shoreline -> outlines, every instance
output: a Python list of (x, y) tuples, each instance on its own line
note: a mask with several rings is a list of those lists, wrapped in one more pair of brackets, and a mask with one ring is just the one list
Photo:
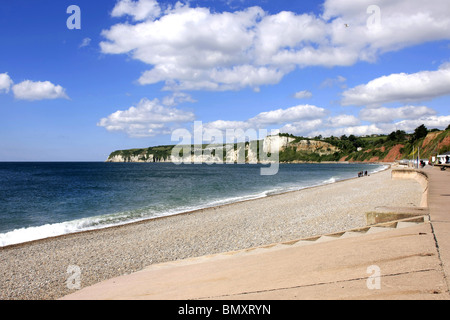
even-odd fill
[[(321, 187), (328, 185), (335, 184), (355, 179), (360, 179), (360, 177), (355, 177), (338, 180), (330, 183), (324, 183), (293, 190), (282, 191), (278, 193), (269, 193), (264, 196), (241, 200), (233, 201), (219, 205), (212, 205), (185, 211), (148, 218), (144, 218), (141, 220), (131, 221), (116, 225), (107, 226), (100, 228), (82, 230), (75, 232), (71, 232), (59, 235), (53, 236), (17, 243), (4, 246), (0, 246), (0, 252), (4, 249), (14, 248), (28, 245), (41, 242), (49, 241), (60, 238), (87, 233), (94, 233), (98, 231), (124, 227), (136, 224), (136, 225), (167, 218), (192, 214), (206, 210), (217, 208), (221, 208), (236, 204), (249, 202), (280, 195), (288, 194)], [(373, 175), (381, 173), (392, 168), (393, 163), (377, 163), (360, 163), (363, 164), (368, 164), (384, 166), (387, 168), (385, 168), (370, 174)], [(309, 164), (348, 164), (351, 162), (317, 162)], [(290, 163), (282, 163), (285, 164), (302, 164), (301, 163)]]
[[(450, 200), (442, 190), (448, 190), (448, 174), (442, 173), (439, 169), (411, 170), (395, 168), (392, 172), (392, 179), (418, 180), (430, 198), (425, 211), (416, 218), (397, 217), (396, 221), (316, 237), (299, 239), (236, 251), (150, 266), (139, 272), (111, 279), (65, 296), (61, 300), (118, 300), (122, 299), (157, 300), (221, 300), (259, 299), (280, 300), (339, 299), (350, 300), (409, 299), (444, 300), (449, 299), (449, 232), (448, 208)], [(380, 282), (371, 281), (370, 273), (382, 270), (382, 278)]]
[(368, 177), (348, 179), (329, 184), (267, 197), (200, 210), (179, 215), (144, 221), (121, 226), (66, 235), (5, 248), (0, 251), (2, 258), (0, 262), (0, 299), (33, 299), (46, 300), (56, 299), (74, 292), (66, 286), (69, 278), (68, 267), (77, 265), (81, 271), (82, 288), (119, 276), (139, 271), (151, 265), (220, 253), (229, 252), (323, 234), (327, 234), (365, 226), (365, 212), (370, 211), (379, 206), (419, 206), (422, 192), (421, 187), (417, 182), (410, 180), (391, 180), (391, 168)]

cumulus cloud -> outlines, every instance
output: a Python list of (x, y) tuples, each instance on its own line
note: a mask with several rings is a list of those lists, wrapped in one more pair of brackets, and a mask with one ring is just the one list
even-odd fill
[(117, 111), (105, 118), (102, 118), (97, 125), (105, 128), (109, 131), (121, 131), (126, 133), (132, 137), (150, 137), (158, 135), (169, 134), (181, 123), (191, 122), (195, 120), (195, 115), (191, 112), (181, 110), (176, 108), (163, 106), (158, 99), (150, 100), (144, 98), (135, 106), (123, 111), (121, 110)]
[(279, 131), (283, 133), (288, 133), (296, 135), (305, 136), (311, 137), (320, 135), (325, 136), (333, 135), (329, 132), (337, 132), (346, 128), (355, 128), (359, 126), (361, 122), (359, 119), (352, 115), (339, 115), (335, 116), (332, 116), (308, 120), (296, 121), (289, 123), (285, 124)]
[[(425, 106), (408, 106), (396, 108), (363, 109), (358, 117), (348, 114), (330, 115), (326, 109), (310, 105), (300, 105), (289, 108), (274, 110), (260, 113), (249, 119), (241, 121), (231, 120), (218, 120), (203, 124), (204, 130), (220, 130), (225, 136), (226, 130), (241, 130), (245, 131), (249, 129), (258, 130), (260, 129), (279, 128), (279, 132), (292, 134), (301, 136), (312, 137), (320, 135), (325, 136), (331, 136), (354, 135), (358, 136), (376, 134), (387, 134), (393, 131), (400, 130), (411, 132), (420, 125), (423, 124), (430, 128), (437, 128), (442, 129), (448, 126), (450, 122), (450, 116), (437, 116), (435, 111)], [(362, 120), (370, 122), (363, 125)]]
[[(403, 130), (407, 132), (411, 132), (415, 130), (414, 129), (423, 124), (428, 128), (432, 128), (445, 129), (450, 123), (450, 116), (429, 116), (416, 119), (408, 119), (400, 121), (395, 124), (395, 130)], [(393, 129), (390, 132), (394, 131), (394, 127)]]
[(328, 112), (324, 109), (316, 106), (310, 105), (300, 105), (285, 109), (280, 109), (267, 112), (263, 112), (259, 114), (255, 117), (248, 121), (252, 123), (259, 127), (264, 126), (275, 125), (279, 125), (288, 122), (292, 121), (293, 122), (303, 120), (308, 120), (320, 118), (326, 116)]
[[(228, 130), (243, 130), (252, 129), (256, 130), (263, 129), (267, 129), (271, 127), (277, 126), (280, 132), (303, 136), (313, 136), (321, 134), (323, 135), (329, 133), (345, 129), (357, 131), (361, 123), (359, 119), (352, 115), (344, 115), (330, 116), (327, 110), (316, 106), (308, 105), (300, 105), (289, 108), (270, 111), (261, 113), (252, 118), (242, 121), (229, 121), (219, 120), (205, 124), (203, 128), (210, 129), (214, 129), (223, 131)], [(362, 129), (358, 131), (364, 132)]]
[(330, 117), (327, 121), (326, 126), (329, 127), (351, 127), (360, 125), (361, 121), (356, 117), (352, 115), (337, 115), (339, 116)]
[(413, 119), (397, 120), (398, 121), (363, 124), (357, 125), (357, 121), (353, 125), (345, 126), (340, 126), (334, 127), (329, 124), (334, 121), (332, 119), (328, 119), (328, 121), (320, 121), (305, 123), (299, 123), (284, 127), (281, 131), (284, 132), (303, 135), (313, 137), (318, 135), (327, 136), (334, 136), (351, 135), (360, 136), (376, 134), (388, 134), (397, 130), (402, 130), (411, 133), (419, 126), (423, 124), (428, 128), (433, 128), (444, 129), (450, 124), (450, 116), (440, 116), (434, 115), (432, 116), (425, 116)]
[(366, 108), (362, 109), (359, 115), (360, 119), (371, 122), (378, 123), (387, 123), (391, 122), (395, 120), (408, 119), (420, 119), (424, 117), (433, 116), (438, 113), (434, 110), (425, 106), (402, 106), (404, 107), (394, 108), (381, 107), (377, 108)]
[(307, 90), (303, 90), (303, 91), (296, 92), (294, 95), (295, 98), (300, 99), (305, 99), (310, 98), (312, 97), (312, 93), (311, 92)]
[[(119, 110), (100, 120), (97, 125), (103, 127), (109, 131), (121, 131), (126, 133), (132, 137), (153, 137), (151, 136), (170, 134), (174, 130), (195, 120), (195, 115), (191, 112), (181, 110), (173, 107), (176, 103), (177, 99), (186, 100), (191, 100), (190, 96), (175, 94), (164, 99), (162, 104), (158, 99), (151, 100), (143, 99), (135, 106), (133, 106), (126, 110)], [(328, 115), (328, 111), (323, 108), (311, 105), (299, 105), (293, 107), (262, 112), (251, 118), (243, 121), (217, 120), (202, 124), (205, 130), (219, 130), (224, 133), (228, 130), (266, 129), (272, 126), (282, 126), (289, 122), (314, 121), (319, 120)], [(349, 123), (342, 118), (335, 121), (343, 121), (347, 124)]]
[[(427, 127), (443, 129), (447, 127), (450, 122), (450, 116), (438, 116), (434, 110), (424, 106), (409, 106), (394, 108), (362, 109), (358, 117), (349, 114), (331, 115), (326, 109), (311, 105), (299, 105), (293, 107), (262, 112), (247, 120), (217, 120), (202, 124), (205, 131), (220, 131), (225, 137), (228, 130), (244, 130), (276, 129), (283, 133), (287, 133), (301, 136), (312, 137), (320, 135), (325, 136), (357, 135), (386, 134), (398, 130), (403, 130), (411, 132), (420, 125), (424, 123)], [(191, 112), (181, 110), (170, 106), (173, 97), (169, 96), (164, 106), (158, 99), (151, 100), (143, 99), (135, 106), (123, 111), (118, 111), (100, 120), (97, 125), (105, 128), (109, 131), (119, 131), (127, 133), (130, 137), (148, 137), (171, 134), (174, 130), (187, 125), (195, 120), (195, 115)], [(368, 121), (368, 124), (363, 124), (362, 121)]]
[[(387, 133), (388, 131), (386, 131), (374, 124), (364, 125), (347, 127), (333, 128), (327, 128), (325, 127), (309, 132), (309, 136), (313, 137), (314, 136), (321, 135), (326, 137), (333, 136), (351, 135), (360, 136), (375, 134), (380, 134)], [(389, 132), (391, 132), (394, 130), (390, 130)]]
[(323, 81), (320, 86), (321, 88), (325, 88), (332, 87), (336, 85), (340, 86), (341, 88), (345, 88), (346, 86), (346, 84), (345, 83), (347, 79), (345, 77), (341, 76), (337, 76), (336, 78), (328, 78)]
[(204, 128), (208, 130), (219, 130), (223, 132), (227, 130), (244, 130), (244, 131), (248, 129), (259, 129), (257, 128), (253, 128), (251, 123), (248, 121), (231, 121), (221, 120), (217, 120), (204, 124)]
[(189, 102), (191, 103), (198, 102), (194, 99), (193, 99), (191, 95), (181, 92), (174, 92), (172, 95), (164, 97), (162, 101), (162, 104), (166, 106), (172, 107), (180, 104), (185, 102)]
[(88, 38), (84, 38), (79, 46), (79, 48), (81, 48), (89, 46), (92, 40), (93, 39)]
[(3, 73), (1, 74), (0, 75), (0, 93), (8, 93), (10, 89), (10, 88), (13, 84), (13, 82), (11, 78), (9, 77), (8, 73)]
[(343, 98), (341, 102), (344, 105), (355, 105), (359, 106), (368, 105), (378, 105), (391, 102), (411, 102), (429, 100), (441, 96), (450, 94), (450, 62), (440, 66), (438, 70), (434, 71), (423, 71), (411, 74), (403, 73), (393, 74), (377, 78), (365, 84), (357, 86), (343, 92)]
[(323, 108), (311, 105), (298, 105), (290, 108), (273, 110), (259, 113), (258, 115), (244, 121), (231, 121), (219, 120), (207, 123), (204, 127), (211, 129), (225, 130), (229, 129), (233, 130), (240, 129), (264, 129), (273, 126), (280, 126), (290, 122), (305, 121), (319, 119), (324, 117), (329, 113)]
[(48, 81), (40, 82), (42, 81), (36, 81), (26, 80), (11, 87), (16, 99), (33, 101), (37, 100), (54, 99), (69, 99), (66, 93), (64, 88), (59, 85), (55, 85)]
[(271, 15), (258, 6), (232, 12), (213, 12), (207, 8), (178, 4), (163, 10), (155, 0), (120, 0), (112, 10), (112, 16), (119, 17), (127, 15), (133, 17), (133, 22), (120, 22), (103, 31), (104, 41), (99, 45), (104, 54), (123, 54), (150, 65), (138, 80), (142, 84), (166, 83), (165, 90), (237, 90), (248, 87), (258, 90), (259, 86), (277, 84), (287, 74), (300, 67), (317, 66), (350, 66), (359, 61), (375, 61), (379, 54), (430, 41), (450, 39), (450, 6), (442, 6), (441, 0), (431, 0), (424, 2), (420, 0), (398, 0), (384, 1), (380, 6), (382, 18), (380, 24), (374, 27), (368, 27), (367, 21), (370, 17), (366, 10), (373, 1), (365, 0), (350, 2), (346, 0), (326, 0), (323, 4), (323, 13), (318, 15), (312, 13), (300, 14), (285, 11)]
[(324, 128), (324, 120), (322, 119), (315, 119), (313, 120), (299, 121), (285, 124), (284, 126), (280, 128), (280, 132), (283, 133), (287, 133), (300, 136), (307, 136), (312, 132), (320, 128)]
[[(361, 60), (370, 61), (376, 59), (378, 54), (390, 51), (398, 50), (405, 47), (435, 40), (447, 39), (450, 26), (450, 8), (443, 6), (441, 1), (437, 0), (424, 1), (416, 0), (403, 1), (399, 0), (375, 2), (371, 0), (352, 1), (342, 0), (325, 0), (323, 18), (331, 22), (332, 29), (331, 33), (334, 44), (343, 44), (348, 45), (353, 42)], [(374, 4), (379, 6), (380, 20), (377, 25), (368, 26), (376, 12), (370, 10), (367, 14), (367, 9)], [(350, 24), (349, 28), (341, 29), (340, 24)]]
[[(419, 125), (424, 124), (430, 128), (436, 128), (443, 129), (447, 127), (450, 122), (450, 116), (437, 116), (433, 109), (423, 106), (408, 106), (397, 108), (393, 108), (363, 109), (358, 117), (349, 114), (329, 115), (327, 110), (319, 107), (308, 105), (301, 105), (290, 108), (280, 109), (261, 113), (252, 118), (242, 121), (230, 121), (218, 120), (205, 124), (204, 127), (208, 129), (215, 129), (223, 131), (228, 130), (266, 129), (270, 127), (278, 126), (280, 132), (292, 134), (301, 136), (312, 137), (320, 135), (325, 136), (331, 136), (354, 135), (358, 136), (376, 134), (387, 134), (393, 131), (400, 130), (404, 130), (407, 132), (413, 132)], [(368, 124), (363, 124), (362, 121), (368, 121)]]
[[(310, 105), (300, 105), (289, 108), (273, 110), (272, 111), (262, 112), (251, 118), (242, 121), (232, 120), (218, 120), (202, 124), (204, 132), (220, 132), (225, 137), (234, 139), (228, 135), (230, 132), (237, 133), (242, 130), (243, 133), (259, 131), (264, 129), (271, 130), (271, 134), (282, 131), (296, 134), (299, 123), (303, 123), (302, 128), (312, 130), (325, 122), (321, 119), (329, 113), (325, 109)], [(240, 140), (244, 137), (233, 137)], [(252, 139), (256, 139), (259, 137), (249, 137)], [(295, 124), (291, 124), (290, 121), (295, 121)], [(234, 142), (230, 140), (226, 142)]]
[(121, 17), (127, 15), (132, 17), (134, 21), (142, 21), (148, 19), (153, 19), (157, 17), (161, 14), (161, 9), (159, 5), (156, 0), (140, 0), (136, 1), (130, 0), (119, 0), (111, 13), (111, 16), (116, 17)]
[(190, 67), (183, 69), (172, 66), (156, 67), (150, 71), (145, 71), (139, 79), (139, 83), (143, 85), (148, 84), (153, 84), (165, 81), (166, 83), (164, 90), (208, 90), (217, 91), (236, 90), (248, 86), (258, 90), (259, 86), (266, 84), (276, 84), (281, 80), (284, 74), (282, 71), (275, 68), (262, 67), (258, 68), (248, 65), (242, 65), (233, 67), (229, 69), (196, 70)]

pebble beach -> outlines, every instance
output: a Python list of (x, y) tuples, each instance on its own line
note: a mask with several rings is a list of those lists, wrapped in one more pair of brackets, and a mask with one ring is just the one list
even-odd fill
[(57, 299), (75, 291), (67, 286), (71, 273), (67, 271), (73, 266), (77, 266), (81, 272), (80, 284), (83, 288), (108, 279), (138, 271), (152, 264), (242, 249), (341, 231), (366, 226), (365, 213), (382, 206), (419, 207), (423, 190), (418, 182), (411, 180), (391, 180), (391, 168), (369, 176), (342, 181), (330, 184), (207, 209), (110, 228), (73, 234), (0, 248), (0, 300), (30, 299), (48, 300)]

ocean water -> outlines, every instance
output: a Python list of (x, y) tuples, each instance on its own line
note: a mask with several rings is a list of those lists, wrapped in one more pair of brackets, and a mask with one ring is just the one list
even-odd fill
[(355, 177), (360, 170), (372, 173), (385, 169), (384, 165), (363, 164), (281, 164), (278, 175), (271, 176), (260, 176), (261, 165), (177, 165), (169, 163), (103, 163), (99, 162), (87, 163), (0, 163), (0, 247), (69, 233), (102, 228), (224, 204), (263, 197), (270, 195), (334, 182)]

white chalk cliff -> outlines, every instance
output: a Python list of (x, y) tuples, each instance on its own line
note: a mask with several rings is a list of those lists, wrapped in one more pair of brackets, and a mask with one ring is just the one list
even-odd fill
[(108, 157), (107, 162), (130, 162), (141, 163), (164, 162), (204, 163), (262, 163), (277, 162), (277, 154), (287, 148), (293, 148), (297, 151), (315, 153), (322, 155), (331, 154), (340, 150), (327, 142), (311, 140), (303, 140), (297, 141), (292, 137), (275, 135), (266, 137), (262, 142), (262, 151), (257, 146), (261, 147), (261, 143), (257, 141), (253, 141), (249, 143), (245, 143), (210, 146), (202, 149), (198, 148), (193, 148), (191, 155), (173, 157), (172, 152), (173, 147), (163, 155), (158, 155), (152, 149), (128, 150), (118, 151), (114, 152)]

